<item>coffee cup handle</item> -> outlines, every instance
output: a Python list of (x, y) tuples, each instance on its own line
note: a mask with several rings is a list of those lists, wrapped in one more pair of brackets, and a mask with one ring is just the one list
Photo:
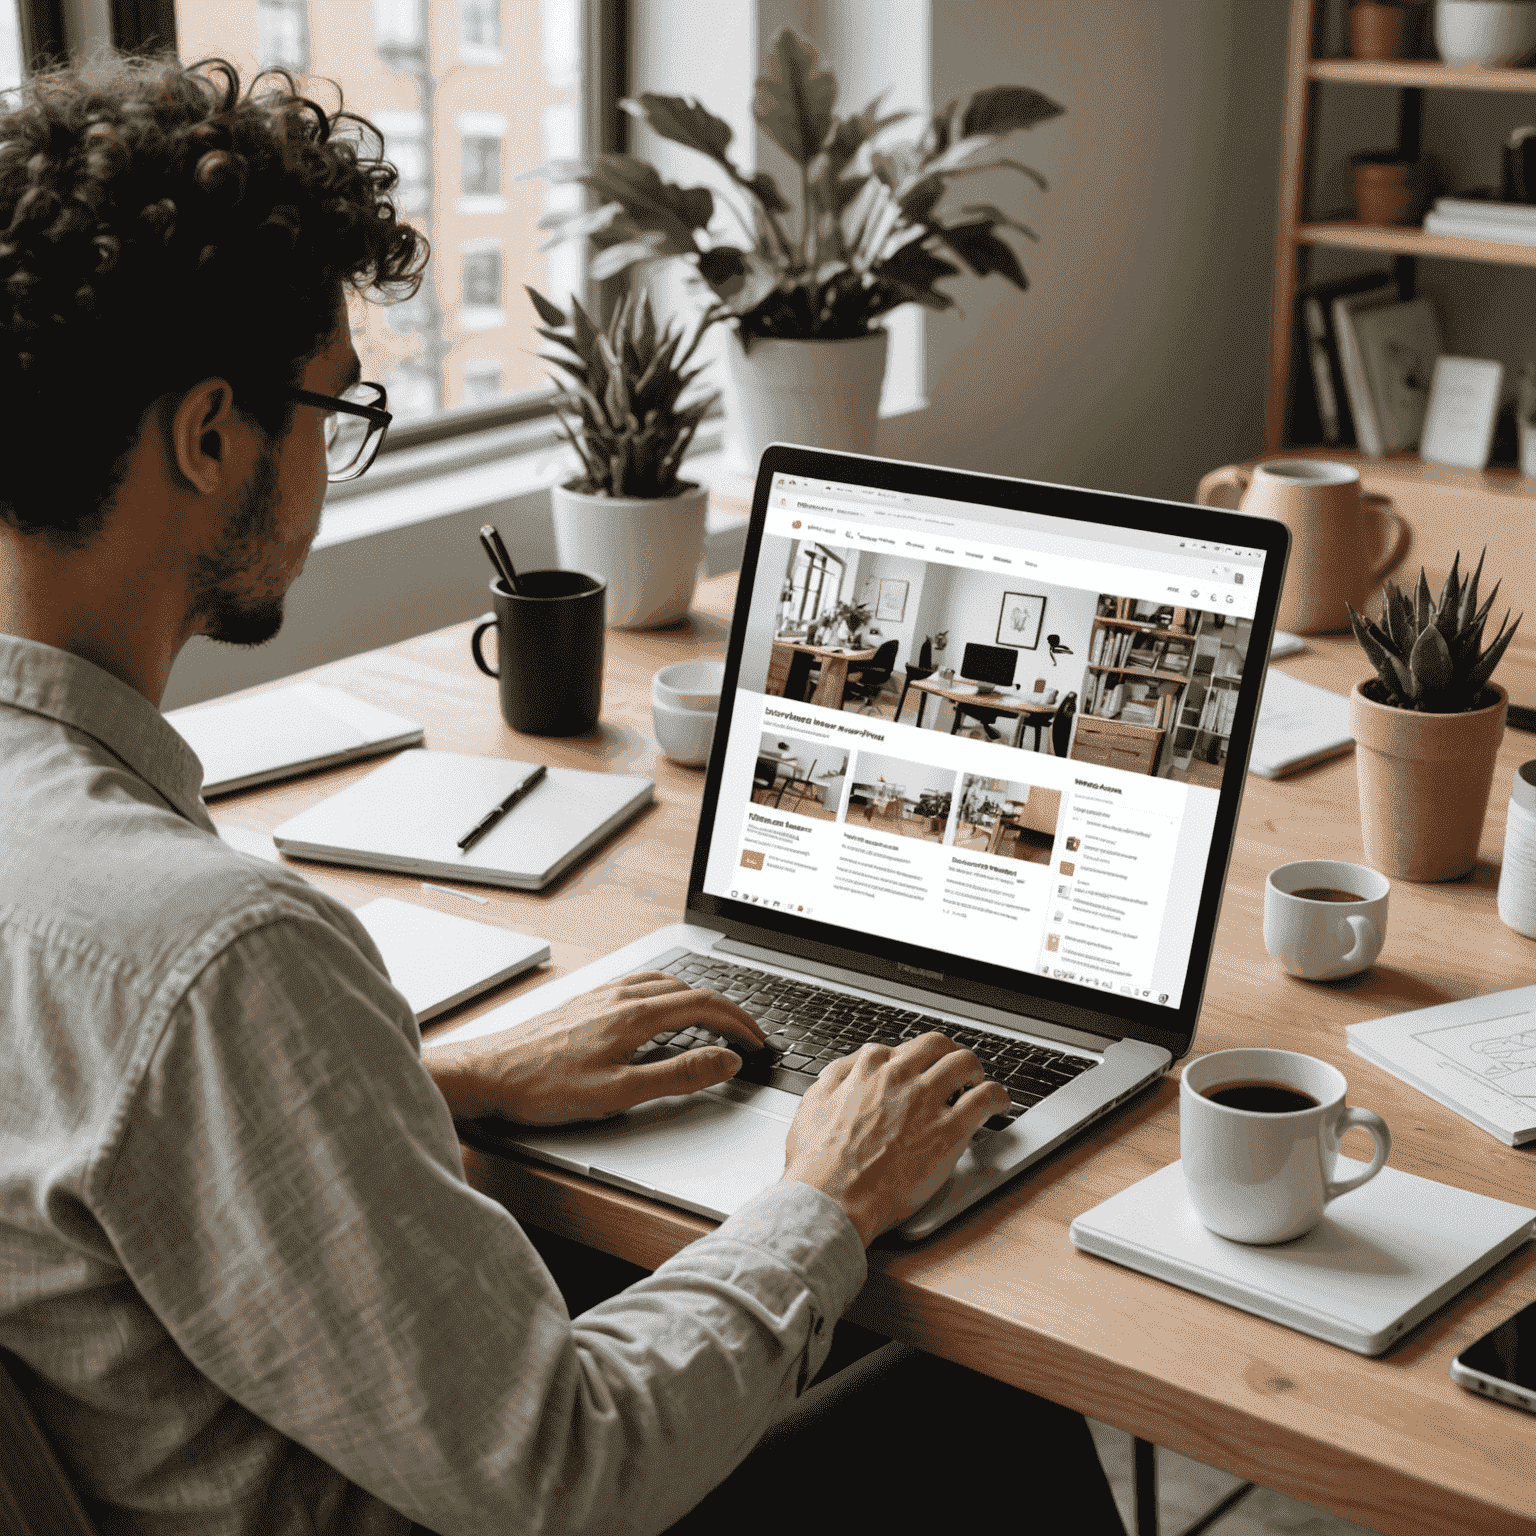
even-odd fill
[(1354, 941), (1352, 948), (1342, 957), (1342, 964), (1352, 964), (1365, 962), (1369, 947), (1376, 941), (1376, 930), (1368, 918), (1357, 914), (1345, 917), (1345, 922), (1353, 933)]
[(1412, 542), (1412, 529), (1404, 518), (1394, 510), (1390, 497), (1368, 492), (1364, 499), (1370, 506), (1381, 514), (1388, 537), (1381, 557), (1370, 573), (1370, 580), (1373, 586), (1394, 571), (1407, 556)]
[(488, 677), (499, 678), (499, 671), (489, 666), (482, 655), (481, 646), (482, 638), (486, 631), (497, 627), (498, 621), (494, 613), (489, 613), (482, 616), (472, 634), (470, 642), (473, 658), (479, 670)]
[[(1229, 465), (1213, 471), (1202, 478), (1197, 489), (1196, 502), (1202, 505), (1216, 505), (1236, 509), (1249, 486), (1251, 475), (1247, 469)], [(1217, 499), (1216, 493), (1225, 490), (1236, 491), (1236, 495), (1232, 500)]]
[(1391, 1147), (1390, 1132), (1385, 1122), (1373, 1112), (1362, 1108), (1348, 1107), (1341, 1114), (1335, 1128), (1336, 1139), (1340, 1139), (1349, 1128), (1359, 1126), (1369, 1130), (1375, 1144), (1375, 1155), (1366, 1170), (1352, 1179), (1327, 1182), (1324, 1201), (1331, 1201), (1342, 1194), (1359, 1188), (1376, 1175), (1386, 1163)]

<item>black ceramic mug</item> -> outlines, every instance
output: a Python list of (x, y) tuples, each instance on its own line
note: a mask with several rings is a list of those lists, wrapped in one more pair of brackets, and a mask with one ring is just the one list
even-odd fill
[[(519, 592), (514, 596), (499, 577), (490, 583), (494, 610), (477, 624), (470, 641), (476, 666), (486, 675), (498, 679), (501, 713), (509, 726), (522, 733), (547, 736), (570, 736), (590, 732), (600, 716), (604, 663), (606, 582), (598, 577), (571, 571), (545, 570), (518, 574)], [(496, 668), (488, 664), (482, 654), (482, 637), (491, 627), (498, 630)]]

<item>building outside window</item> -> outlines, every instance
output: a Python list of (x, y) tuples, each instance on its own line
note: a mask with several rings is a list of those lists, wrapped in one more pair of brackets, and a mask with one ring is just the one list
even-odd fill
[[(549, 392), (534, 331), (538, 319), (521, 292), (526, 284), (567, 304), (571, 293), (585, 294), (585, 252), (578, 241), (540, 252), (548, 234), (537, 223), (546, 212), (580, 206), (580, 189), (514, 179), (553, 158), (582, 158), (588, 71), (583, 43), (582, 0), (524, 0), (505, 8), (496, 0), (429, 0), (385, 0), (176, 0), (179, 52), (184, 59), (228, 56), (247, 77), (267, 63), (281, 62), (306, 74), (305, 89), (329, 107), (335, 104), (334, 80), (347, 106), (382, 130), (386, 155), (401, 173), (396, 195), (402, 214), (425, 230), (435, 253), (418, 297), (399, 306), (353, 305), (352, 324), (365, 375), (386, 383), (398, 424), (424, 420), (445, 409)], [(0, 78), (4, 73), (6, 26), (14, 0), (0, 0)], [(307, 62), (294, 63), (302, 44)]]
[(257, 0), (257, 55), (260, 68), (284, 68), (301, 73), (308, 71), (310, 63), (308, 0)]
[(482, 360), (467, 363), (465, 369), (464, 396), (466, 404), (490, 404), (500, 398), (503, 392), (502, 376), (503, 368), (500, 360)]

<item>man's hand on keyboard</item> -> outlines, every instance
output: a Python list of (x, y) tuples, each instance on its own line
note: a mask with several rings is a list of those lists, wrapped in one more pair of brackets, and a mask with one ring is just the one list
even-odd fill
[(871, 1044), (833, 1063), (806, 1093), (787, 1137), (785, 1178), (817, 1186), (844, 1206), (865, 1244), (917, 1211), (944, 1183), (970, 1139), (988, 1118), (1010, 1108), (1004, 1087), (987, 1080), (975, 1054), (932, 1031), (895, 1047)]
[(659, 1034), (698, 1026), (725, 1037), (742, 1051), (760, 1051), (765, 1037), (755, 1020), (726, 998), (692, 989), (672, 975), (654, 971), (623, 978), (574, 999), (545, 1014), (497, 1034), (424, 1048), (424, 1061), (456, 1117), (467, 1119), (493, 1115), (532, 1125), (552, 1125), (613, 1116), (644, 1101), (671, 1094), (684, 1094), (733, 1078), (743, 1062), (735, 1049), (707, 1044), (642, 1066), (632, 1063), (633, 1054)]

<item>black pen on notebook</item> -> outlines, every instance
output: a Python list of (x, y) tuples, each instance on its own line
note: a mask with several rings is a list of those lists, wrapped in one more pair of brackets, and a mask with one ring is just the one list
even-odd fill
[(494, 807), (465, 835), (456, 844), (459, 850), (466, 851), (492, 828), (542, 781), (548, 769), (542, 764), (535, 767), (498, 805)]

